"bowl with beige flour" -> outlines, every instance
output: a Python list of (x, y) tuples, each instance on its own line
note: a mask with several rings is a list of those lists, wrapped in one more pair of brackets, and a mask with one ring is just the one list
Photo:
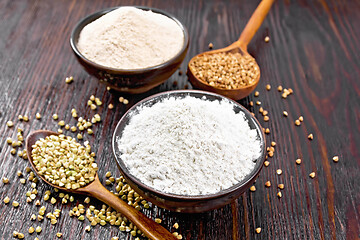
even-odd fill
[(147, 200), (159, 206), (173, 211), (184, 212), (203, 212), (224, 206), (240, 196), (254, 181), (262, 167), (265, 156), (265, 137), (259, 122), (242, 106), (236, 102), (217, 94), (202, 91), (190, 90), (179, 90), (166, 92), (154, 95), (141, 101), (128, 110), (123, 116), (116, 127), (112, 140), (113, 150), (119, 169), (130, 185)]
[(164, 82), (177, 70), (184, 58), (187, 52), (189, 43), (189, 39), (187, 31), (183, 24), (172, 15), (164, 11), (155, 8), (143, 7), (123, 6), (102, 10), (92, 14), (79, 21), (73, 30), (70, 39), (70, 44), (77, 59), (88, 72), (113, 89), (127, 93), (140, 93), (145, 92)]

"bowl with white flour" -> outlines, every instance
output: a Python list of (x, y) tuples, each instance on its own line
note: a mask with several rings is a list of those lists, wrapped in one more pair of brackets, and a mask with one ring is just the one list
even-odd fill
[(176, 90), (153, 95), (141, 101), (128, 110), (119, 121), (113, 136), (112, 145), (117, 164), (121, 172), (131, 186), (146, 199), (161, 207), (178, 212), (203, 212), (224, 206), (238, 197), (253, 184), (262, 167), (265, 156), (265, 137), (259, 122), (242, 106), (236, 102), (217, 94), (202, 91), (190, 90)]
[(182, 62), (187, 52), (189, 44), (189, 39), (187, 31), (183, 24), (172, 15), (159, 9), (146, 7), (121, 6), (113, 8), (105, 9), (87, 16), (78, 22), (72, 32), (70, 39), (70, 44), (77, 59), (87, 72), (93, 75), (103, 83), (118, 91), (134, 94), (145, 92), (167, 80), (178, 68)]

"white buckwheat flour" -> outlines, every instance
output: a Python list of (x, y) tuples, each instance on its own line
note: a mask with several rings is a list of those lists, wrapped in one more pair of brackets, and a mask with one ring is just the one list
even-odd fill
[(166, 193), (186, 195), (201, 195), (214, 193), (232, 186), (240, 181), (253, 170), (255, 164), (254, 160), (260, 156), (261, 150), (260, 140), (255, 129), (251, 129), (242, 112), (235, 114), (232, 104), (227, 101), (212, 101), (188, 96), (183, 99), (171, 97), (149, 107), (142, 107), (137, 115), (133, 115), (129, 123), (125, 128), (121, 137), (117, 139), (119, 148), (122, 153), (121, 157), (131, 174), (135, 176), (147, 185)]
[(166, 16), (149, 11), (145, 11), (134, 7), (121, 7), (108, 13), (84, 27), (80, 34), (77, 47), (82, 54), (90, 60), (101, 65), (114, 68), (125, 69), (135, 69), (144, 68), (161, 64), (175, 56), (181, 49), (184, 43), (184, 36), (181, 28), (176, 22)]

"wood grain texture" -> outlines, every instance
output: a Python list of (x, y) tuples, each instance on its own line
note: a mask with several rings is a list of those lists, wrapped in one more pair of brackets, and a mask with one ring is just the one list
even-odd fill
[[(259, 97), (250, 96), (239, 102), (254, 112), (262, 124), (271, 130), (266, 141), (276, 141), (275, 154), (269, 160), (271, 164), (263, 169), (255, 185), (257, 190), (253, 192), (248, 191), (234, 202), (220, 209), (200, 214), (182, 214), (170, 212), (155, 206), (143, 212), (147, 215), (163, 219), (162, 225), (171, 231), (178, 231), (186, 239), (359, 239), (360, 235), (360, 166), (360, 80), (360, 47), (359, 42), (360, 2), (356, 0), (305, 0), (293, 1), (286, 0), (275, 2), (263, 24), (247, 49), (256, 59), (261, 69), (261, 78), (257, 89), (260, 93)], [(160, 8), (173, 14), (188, 27), (190, 38), (190, 48), (181, 69), (184, 73), (191, 56), (206, 50), (211, 41), (216, 49), (226, 46), (237, 39), (259, 1), (237, 0), (219, 1), (155, 1), (89, 1), (1, 0), (0, 6), (0, 177), (9, 177), (10, 184), (0, 183), (0, 239), (10, 239), (14, 230), (24, 233), (28, 240), (36, 237), (27, 233), (30, 226), (42, 226), (43, 232), (37, 236), (41, 239), (57, 239), (56, 232), (63, 232), (63, 239), (109, 239), (113, 236), (118, 236), (122, 239), (131, 239), (130, 235), (122, 232), (115, 226), (95, 226), (90, 233), (83, 231), (88, 222), (83, 223), (68, 216), (69, 209), (84, 200), (83, 196), (76, 196), (76, 203), (62, 205), (59, 201), (54, 205), (41, 201), (50, 210), (60, 208), (63, 212), (57, 224), (53, 226), (48, 220), (31, 222), (30, 215), (39, 211), (35, 205), (26, 203), (25, 193), (31, 189), (29, 183), (21, 185), (15, 173), (19, 170), (24, 172), (28, 162), (10, 154), (11, 149), (6, 143), (6, 137), (16, 138), (16, 128), (9, 129), (6, 125), (7, 120), (13, 120), (16, 127), (24, 127), (24, 136), (31, 131), (44, 128), (57, 131), (58, 125), (51, 117), (54, 112), (67, 122), (75, 125), (75, 121), (71, 116), (71, 109), (76, 108), (80, 116), (91, 118), (94, 112), (87, 107), (86, 102), (93, 93), (105, 103), (95, 111), (102, 116), (102, 122), (94, 128), (94, 136), (85, 136), (97, 154), (100, 180), (104, 183), (107, 170), (119, 175), (111, 150), (111, 136), (117, 122), (130, 106), (147, 96), (161, 91), (191, 87), (184, 74), (175, 73), (166, 83), (144, 94), (135, 96), (125, 96), (130, 102), (127, 106), (118, 102), (120, 94), (109, 92), (93, 78), (88, 75), (77, 62), (70, 49), (69, 40), (70, 33), (76, 22), (87, 15), (100, 9), (121, 5), (144, 5)], [(250, 101), (261, 101), (261, 106), (269, 112), (270, 122), (264, 122), (257, 105), (250, 106)], [(278, 85), (295, 90), (293, 94), (284, 100), (276, 89)], [(3, 203), (5, 196), (20, 202), (20, 207), (16, 209)], [(51, 188), (40, 182), (38, 186), (39, 196)], [(29, 123), (16, 121), (19, 114), (30, 116)], [(283, 183), (282, 198), (276, 196), (278, 183)], [(301, 126), (295, 126), (294, 122), (301, 114), (305, 119)], [(74, 75), (74, 82), (69, 85), (65, 84), (64, 78)], [(336, 164), (330, 159), (337, 154), (341, 160)], [(315, 134), (312, 142), (307, 139), (308, 133)], [(271, 181), (271, 188), (264, 188), (265, 181)], [(40, 120), (34, 120), (37, 112), (44, 117)], [(109, 103), (114, 103), (114, 110), (106, 109)], [(272, 90), (265, 91), (265, 84), (271, 84)], [(312, 180), (308, 174), (316, 171), (316, 177)], [(265, 35), (270, 37), (270, 43), (263, 42)], [(172, 226), (176, 221), (181, 226), (176, 230)], [(296, 165), (296, 158), (302, 158), (302, 164)], [(278, 168), (284, 170), (280, 176), (275, 173)], [(289, 115), (286, 119), (281, 113), (288, 110)], [(100, 202), (92, 200), (93, 205), (101, 206)], [(255, 231), (258, 226), (262, 229), (258, 235)]]

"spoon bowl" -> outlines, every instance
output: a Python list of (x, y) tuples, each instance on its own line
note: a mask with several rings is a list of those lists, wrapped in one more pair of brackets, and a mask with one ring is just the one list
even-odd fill
[[(225, 96), (235, 100), (238, 100), (248, 96), (255, 89), (259, 82), (260, 78), (260, 72), (251, 84), (241, 87), (234, 89), (228, 89), (215, 87), (210, 85), (206, 82), (196, 77), (193, 71), (195, 70), (191, 65), (197, 57), (208, 56), (213, 54), (226, 53), (239, 53), (243, 56), (250, 56), (253, 58), (247, 51), (247, 46), (261, 25), (272, 5), (275, 0), (262, 0), (258, 7), (257, 7), (240, 36), (238, 40), (230, 45), (224, 48), (214, 50), (201, 53), (192, 58), (189, 62), (188, 66), (187, 75), (192, 85), (196, 88), (217, 93)], [(260, 71), (260, 68), (256, 62), (256, 65)]]
[[(193, 73), (191, 65), (196, 58), (208, 55), (222, 53), (239, 53), (243, 55), (243, 56), (248, 55), (252, 57), (247, 51), (243, 49), (239, 46), (239, 42), (236, 42), (231, 45), (225, 48), (204, 52), (197, 55), (190, 60), (188, 67), (187, 75), (191, 83), (195, 88), (204, 90), (217, 93), (232, 99), (237, 100), (247, 97), (257, 86), (259, 82), (260, 78), (260, 71), (259, 73), (254, 81), (249, 85), (241, 87), (235, 89), (231, 89), (219, 88), (212, 86), (206, 82), (199, 79)], [(256, 68), (260, 69), (257, 63), (256, 64)]]
[(39, 174), (33, 162), (32, 154), (32, 147), (38, 139), (44, 138), (51, 135), (59, 135), (58, 133), (46, 130), (38, 130), (33, 132), (27, 137), (26, 142), (26, 148), (28, 156), (29, 161), (35, 173), (46, 183), (54, 187), (63, 191), (68, 192), (79, 194), (83, 194), (91, 196), (107, 204), (114, 209), (119, 212), (131, 221), (135, 225), (149, 238), (154, 240), (167, 239), (177, 239), (171, 233), (159, 224), (155, 222), (136, 209), (130, 206), (118, 197), (105, 188), (101, 183), (98, 177), (98, 174), (96, 174), (94, 181), (88, 184), (83, 187), (73, 190), (74, 189), (69, 189), (55, 185), (47, 181), (43, 176)]

